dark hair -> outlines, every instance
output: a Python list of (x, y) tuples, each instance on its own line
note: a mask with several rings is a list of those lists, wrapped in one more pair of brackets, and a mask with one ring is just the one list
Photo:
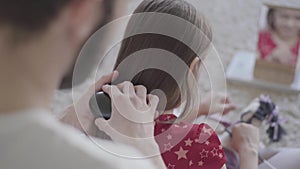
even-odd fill
[(47, 25), (59, 12), (65, 5), (73, 0), (1, 0), (0, 9), (0, 24), (7, 24), (19, 29), (30, 31), (34, 31), (39, 30), (47, 26)]
[[(136, 63), (129, 63), (125, 66), (127, 70), (118, 70), (119, 65), (132, 54), (140, 50), (153, 48), (168, 51), (176, 55), (189, 67), (196, 57), (203, 58), (198, 55), (204, 55), (204, 53), (210, 45), (212, 38), (212, 32), (208, 23), (204, 17), (198, 13), (195, 7), (183, 0), (144, 0), (133, 13), (136, 14), (150, 12), (169, 14), (184, 19), (199, 28), (206, 37), (198, 39), (196, 39), (198, 51), (194, 51), (188, 46), (179, 40), (171, 37), (160, 34), (150, 33), (138, 34), (127, 38), (123, 40), (119, 54), (115, 64), (115, 69), (117, 69), (120, 74), (117, 82), (129, 80), (135, 85), (144, 85), (147, 89), (148, 93), (158, 89), (162, 91), (166, 97), (166, 107), (161, 111), (174, 109), (180, 105), (184, 99), (188, 105), (193, 101), (192, 95), (197, 91), (191, 91), (185, 87), (189, 86), (183, 84), (188, 83), (188, 70), (178, 70), (182, 78), (178, 84), (174, 78), (165, 71), (152, 68), (147, 69), (140, 72), (135, 72), (136, 74), (133, 79), (126, 79), (126, 72), (135, 71), (137, 65), (143, 64), (147, 65), (150, 60), (145, 60), (141, 55), (141, 59), (132, 61)], [(145, 27), (146, 21), (137, 22), (130, 20), (125, 32), (129, 32), (133, 29), (141, 29), (141, 27)], [(194, 37), (196, 33), (195, 29), (194, 31), (183, 32), (179, 33), (187, 37)], [(162, 58), (159, 62), (165, 62), (166, 65), (169, 64), (167, 60)], [(150, 25), (154, 25), (158, 23), (147, 23)], [(159, 99), (162, 100), (162, 95), (161, 97), (158, 92)], [(173, 29), (173, 27), (168, 27), (165, 29)], [(185, 96), (181, 96), (182, 90)]]
[[(66, 5), (71, 2), (77, 0), (1, 0), (0, 5), (0, 25), (7, 25), (11, 26), (15, 29), (27, 32), (34, 32), (42, 30), (47, 27), (49, 23), (53, 20)], [(114, 0), (104, 0), (103, 3), (104, 7), (103, 8), (105, 16), (101, 23), (99, 23), (99, 26), (103, 26), (105, 23), (109, 22), (111, 16), (113, 12), (112, 7), (113, 9), (113, 4)]]
[(268, 26), (271, 30), (275, 30), (275, 22), (274, 24), (275, 20), (274, 17), (275, 9), (273, 8), (269, 8), (267, 15), (267, 22)]
[[(51, 21), (54, 20), (64, 7), (65, 7), (70, 3), (74, 1), (81, 1), (79, 0), (0, 0), (0, 26), (7, 25), (13, 29), (13, 42), (19, 42), (20, 38), (24, 38), (24, 34), (26, 38), (30, 35), (43, 30), (48, 27)], [(113, 7), (116, 0), (103, 0), (102, 9), (99, 8), (99, 10), (103, 10), (104, 17), (99, 21), (98, 25), (95, 26), (94, 31), (111, 21), (114, 12)], [(73, 65), (72, 69), (70, 69), (67, 75), (63, 79), (60, 86), (61, 89), (67, 89), (72, 87), (73, 71), (75, 65)]]

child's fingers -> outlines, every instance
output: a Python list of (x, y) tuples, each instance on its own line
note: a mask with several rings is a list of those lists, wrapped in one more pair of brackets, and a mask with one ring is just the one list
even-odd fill
[(224, 94), (221, 94), (219, 95), (221, 103), (225, 103), (226, 104), (230, 103), (230, 97), (228, 95)]
[(224, 99), (224, 103), (227, 104), (231, 103), (230, 98), (228, 96)]
[(229, 113), (231, 111), (235, 110), (236, 108), (236, 106), (232, 104), (225, 104), (224, 107), (223, 114), (225, 115)]

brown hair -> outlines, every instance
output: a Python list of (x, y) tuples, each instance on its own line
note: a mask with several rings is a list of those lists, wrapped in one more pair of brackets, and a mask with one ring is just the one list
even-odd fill
[[(270, 30), (274, 31), (276, 30), (275, 23), (275, 14), (278, 10), (278, 8), (274, 7), (270, 7), (267, 13), (267, 24), (269, 25), (267, 25)], [(298, 34), (300, 35), (300, 30)], [(285, 8), (288, 9), (290, 8)]]
[[(179, 106), (184, 101), (186, 101), (186, 107), (190, 106), (193, 101), (192, 93), (197, 93), (196, 91), (192, 91), (187, 87), (189, 86), (188, 77), (189, 70), (179, 70), (181, 78), (179, 83), (168, 73), (158, 69), (150, 68), (136, 73), (133, 79), (126, 79), (126, 73), (135, 70), (136, 65), (142, 64), (146, 65), (149, 60), (145, 60), (141, 55), (140, 60), (134, 60), (135, 63), (131, 63), (125, 66), (127, 70), (118, 70), (119, 65), (132, 54), (140, 50), (147, 49), (160, 49), (171, 52), (178, 57), (189, 67), (195, 58), (199, 57), (201, 63), (201, 61), (205, 52), (210, 45), (212, 38), (212, 33), (211, 28), (205, 18), (196, 11), (195, 7), (183, 0), (144, 0), (133, 13), (136, 14), (150, 12), (169, 14), (183, 19), (194, 25), (202, 31), (204, 38), (196, 39), (197, 47), (197, 51), (193, 51), (189, 46), (177, 39), (165, 35), (152, 33), (146, 33), (134, 35), (124, 39), (122, 42), (118, 57), (115, 64), (115, 69), (119, 71), (120, 75), (116, 82), (119, 82), (129, 80), (135, 85), (142, 85), (146, 87), (149, 94), (150, 93), (158, 89), (163, 92), (167, 99), (165, 107), (162, 111), (171, 110)], [(125, 32), (129, 32), (133, 29), (140, 29), (146, 21), (142, 21), (138, 23), (130, 20)], [(197, 33), (195, 31), (181, 32), (186, 37), (193, 37)], [(162, 101), (162, 96), (158, 93), (153, 93), (158, 95)], [(159, 62), (169, 62), (163, 59), (162, 58)], [(157, 23), (150, 23), (150, 25), (154, 25)], [(173, 29), (169, 27), (165, 29)], [(184, 96), (180, 95), (184, 92)], [(166, 65), (171, 63), (165, 63)], [(176, 65), (174, 65), (175, 69)]]
[(267, 15), (267, 22), (268, 26), (271, 30), (275, 30), (275, 22), (274, 24), (275, 20), (274, 17), (275, 9), (273, 8), (269, 8)]

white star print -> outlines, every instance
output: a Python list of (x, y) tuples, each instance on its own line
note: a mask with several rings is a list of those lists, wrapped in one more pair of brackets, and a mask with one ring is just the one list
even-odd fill
[(203, 161), (199, 161), (198, 164), (199, 166), (203, 166), (204, 164), (204, 162)]
[(175, 152), (176, 155), (177, 153), (178, 159), (179, 160), (182, 158), (187, 159), (186, 153), (187, 155), (188, 151), (189, 150), (184, 150), (181, 146), (179, 150), (180, 151)]
[(171, 140), (172, 139), (172, 135), (168, 134), (167, 137), (168, 140)]
[(189, 166), (192, 166), (193, 164), (192, 160), (189, 161)]
[(195, 142), (201, 144), (206, 140), (200, 138), (200, 137), (196, 139), (195, 138)]
[(185, 146), (192, 146), (193, 141), (189, 138), (189, 139), (185, 141)]
[(204, 148), (200, 154), (201, 158), (204, 159), (202, 158), (207, 158), (208, 156), (208, 151), (204, 151), (206, 150)]
[(166, 151), (170, 151), (172, 148), (172, 146), (170, 142), (168, 144), (164, 144), (164, 150)]
[(194, 142), (201, 144), (202, 144), (201, 140), (199, 138), (194, 140), (196, 141)]
[(221, 152), (219, 155), (219, 158), (223, 158), (223, 156)]
[(214, 157), (219, 155), (218, 152), (218, 150), (214, 147), (212, 151), (211, 152)]
[(174, 126), (177, 128), (181, 127), (180, 126), (176, 124)]
[(167, 167), (169, 169), (175, 169), (175, 165), (173, 165), (169, 163)]
[(208, 128), (207, 129), (204, 125), (203, 130), (203, 132), (208, 134), (211, 135), (212, 133), (212, 129)]
[(165, 130), (163, 127), (161, 130), (162, 134)]
[(211, 143), (208, 141), (206, 141), (205, 144), (208, 145)]
[(223, 148), (222, 145), (219, 145), (219, 149), (221, 150)]

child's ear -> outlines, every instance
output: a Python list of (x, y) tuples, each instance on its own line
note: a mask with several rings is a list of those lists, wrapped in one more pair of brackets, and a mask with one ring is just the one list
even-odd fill
[(189, 67), (191, 72), (195, 72), (194, 71), (197, 66), (195, 65), (198, 65), (200, 61), (199, 57), (195, 57), (195, 58), (192, 62), (190, 66), (191, 67)]

